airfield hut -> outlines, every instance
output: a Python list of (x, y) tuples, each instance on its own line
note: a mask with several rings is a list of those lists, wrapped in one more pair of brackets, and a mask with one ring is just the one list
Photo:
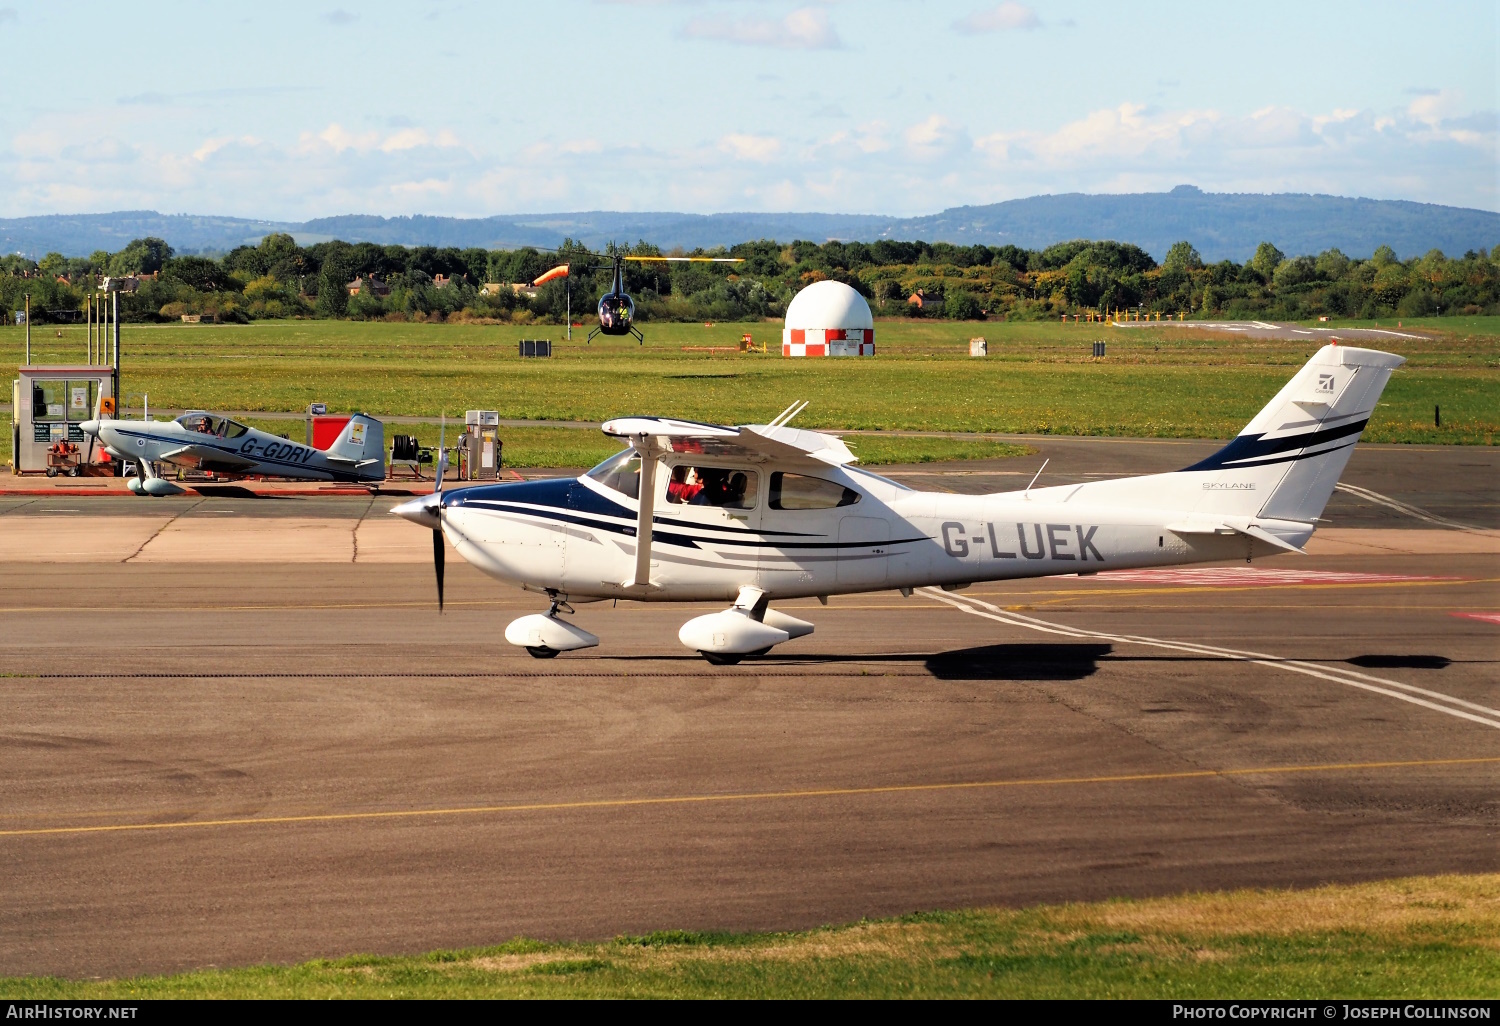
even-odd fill
[(783, 357), (858, 356), (875, 355), (873, 318), (866, 300), (853, 288), (841, 282), (826, 280), (811, 284), (798, 293), (788, 306), (783, 334)]

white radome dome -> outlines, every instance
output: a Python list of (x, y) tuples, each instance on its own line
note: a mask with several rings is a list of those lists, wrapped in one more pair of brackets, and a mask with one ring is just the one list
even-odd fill
[(826, 280), (810, 284), (795, 295), (787, 309), (785, 323), (786, 329), (874, 329), (873, 317), (867, 302), (855, 289), (841, 282)]

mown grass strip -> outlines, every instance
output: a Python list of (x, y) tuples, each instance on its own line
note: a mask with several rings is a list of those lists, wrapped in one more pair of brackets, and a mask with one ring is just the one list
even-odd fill
[(667, 931), (594, 943), (549, 943), (523, 938), (495, 946), (408, 956), (357, 956), (286, 966), (263, 966), (103, 981), (21, 978), (0, 980), (0, 994), (9, 999), (218, 998), (730, 997), (735, 998), (926, 997), (1107, 998), (1492, 998), (1500, 989), (1500, 875), (1423, 877), (1301, 890), (1253, 890), (1035, 907), (938, 912), (796, 932), (750, 934)]
[[(296, 321), (237, 326), (127, 326), (123, 372), (127, 394), (150, 393), (153, 406), (296, 412), (315, 400), (376, 415), (460, 416), (466, 408), (496, 409), (507, 419), (598, 421), (620, 415), (654, 413), (731, 423), (763, 422), (797, 398), (812, 402), (797, 424), (809, 427), (1214, 438), (1235, 435), (1319, 344), (1319, 339), (1274, 342), (1162, 325), (1128, 330), (1096, 325), (881, 322), (877, 327), (879, 355), (873, 358), (793, 360), (778, 355), (686, 353), (682, 345), (733, 343), (744, 330), (775, 344), (780, 325), (652, 325), (645, 345), (560, 343), (552, 360), (525, 360), (516, 355), (515, 337), (540, 332), (504, 326)], [(1366, 441), (1492, 444), (1500, 419), (1500, 322), (1496, 318), (1458, 318), (1443, 322), (1432, 339), (1391, 338), (1374, 344), (1410, 358), (1391, 382), (1365, 435)], [(967, 338), (979, 332), (990, 339), (990, 357), (968, 359)], [(61, 359), (83, 346), (79, 338), (47, 339)], [(1102, 337), (1110, 345), (1107, 359), (1093, 360), (1091, 342)], [(18, 335), (0, 330), (0, 352), (17, 349)], [(1442, 427), (1434, 424), (1434, 406), (1442, 406)]]

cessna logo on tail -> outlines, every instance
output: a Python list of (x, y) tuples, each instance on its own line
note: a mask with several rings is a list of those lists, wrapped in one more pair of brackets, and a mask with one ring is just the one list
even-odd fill
[(955, 558), (968, 557), (973, 543), (975, 555), (983, 555), (980, 546), (987, 542), (991, 559), (1041, 559), (1050, 557), (1055, 560), (1088, 560), (1091, 555), (1097, 561), (1106, 561), (1092, 540), (1099, 527), (1092, 525), (1044, 524), (1015, 524), (1019, 552), (1001, 550), (995, 523), (983, 524), (984, 530), (968, 538), (963, 537), (969, 533), (964, 524), (957, 522), (944, 522), (941, 531), (945, 553)]
[(1335, 375), (1328, 373), (1319, 373), (1318, 380), (1317, 391), (1321, 393), (1332, 393), (1335, 388)]

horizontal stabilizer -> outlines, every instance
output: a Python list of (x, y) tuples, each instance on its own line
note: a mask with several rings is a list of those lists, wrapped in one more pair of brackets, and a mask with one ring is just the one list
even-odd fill
[(1253, 523), (1241, 524), (1207, 521), (1191, 521), (1167, 524), (1165, 529), (1180, 536), (1203, 535), (1215, 535), (1220, 536), (1240, 534), (1250, 537), (1285, 551), (1306, 554), (1304, 549), (1285, 540)]
[(1255, 525), (1249, 525), (1240, 530), (1241, 532), (1266, 543), (1287, 551), (1305, 555), (1306, 551), (1304, 548), (1294, 545)]

